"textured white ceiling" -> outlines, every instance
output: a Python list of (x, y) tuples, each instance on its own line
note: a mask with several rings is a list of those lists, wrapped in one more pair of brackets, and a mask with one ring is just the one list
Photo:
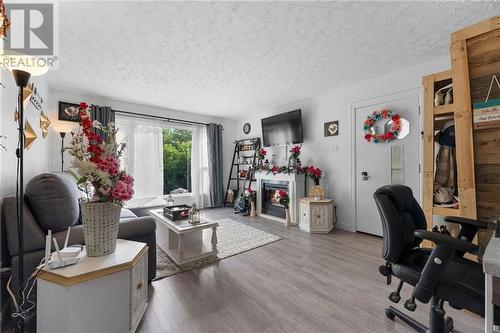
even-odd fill
[(61, 2), (60, 7), (60, 69), (48, 74), (51, 87), (106, 97), (136, 103), (226, 117), (236, 117), (251, 112), (272, 108), (322, 93), (326, 91), (448, 54), (450, 32), (498, 14), (500, 10), (499, 3), (484, 2), (250, 2)]

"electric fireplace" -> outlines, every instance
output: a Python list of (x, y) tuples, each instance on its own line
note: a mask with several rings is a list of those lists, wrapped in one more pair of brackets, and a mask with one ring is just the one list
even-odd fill
[(261, 182), (261, 199), (262, 204), (261, 211), (262, 213), (274, 216), (281, 218), (285, 218), (285, 209), (280, 205), (278, 197), (278, 191), (283, 190), (288, 191), (288, 182), (284, 181), (271, 181), (267, 180)]

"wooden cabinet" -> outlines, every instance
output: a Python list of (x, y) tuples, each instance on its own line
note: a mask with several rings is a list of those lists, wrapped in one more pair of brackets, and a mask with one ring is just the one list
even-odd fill
[[(445, 71), (423, 77), (424, 95), (423, 161), (423, 208), (427, 222), (427, 229), (432, 229), (433, 215), (444, 216), (457, 216), (475, 218), (476, 214), (473, 166), (472, 161), (474, 156), (473, 152), (472, 141), (471, 116), (456, 108), (457, 83), (453, 80), (451, 71)], [(459, 204), (454, 207), (441, 207), (433, 204), (433, 192), (434, 186), (436, 150), (435, 135), (450, 119), (455, 125), (455, 142), (457, 182)], [(434, 106), (435, 93), (453, 82), (454, 102), (450, 104)]]
[[(463, 126), (465, 130), (471, 133), (470, 137), (460, 138), (461, 142), (474, 155), (468, 169), (459, 179), (468, 193), (470, 200), (463, 203), (475, 207), (476, 213), (472, 216), (484, 220), (493, 221), (500, 217), (500, 127), (498, 123), (493, 121), (489, 124), (481, 123), (481, 126), (473, 121), (474, 109), (473, 104), (485, 101), (488, 94), (489, 87), (494, 75), (500, 78), (500, 15), (452, 33), (451, 40), (452, 76), (456, 90), (455, 105), (459, 117), (464, 118)], [(500, 99), (500, 91), (494, 83), (488, 100)], [(489, 235), (480, 233), (479, 238), (479, 244), (485, 246)]]
[(132, 241), (118, 240), (115, 252), (106, 256), (96, 257), (84, 257), (81, 262), (75, 265), (53, 270), (43, 268), (38, 278), (37, 285), (37, 332), (43, 333), (100, 332), (135, 332), (148, 305), (148, 282), (147, 278), (148, 264), (148, 249), (146, 244)]
[(333, 229), (336, 222), (334, 210), (334, 201), (329, 199), (317, 200), (310, 198), (301, 198), (299, 201), (299, 227), (303, 230), (312, 233), (328, 233)]

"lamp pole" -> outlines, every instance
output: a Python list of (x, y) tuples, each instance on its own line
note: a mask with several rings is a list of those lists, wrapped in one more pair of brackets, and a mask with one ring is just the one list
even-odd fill
[(61, 152), (60, 150), (61, 156), (61, 172), (64, 171), (64, 139), (66, 134), (67, 133), (62, 131), (59, 133), (61, 137)]
[[(18, 170), (16, 192), (17, 216), (18, 238), (18, 250), (19, 254), (18, 265), (18, 299), (22, 302), (22, 286), (24, 279), (24, 243), (23, 245), (24, 237), (23, 233), (24, 231), (24, 185), (23, 172), (24, 168), (23, 161), (24, 140), (23, 125), (24, 119), (23, 96), (23, 88), (26, 87), (30, 78), (31, 74), (21, 70), (13, 70), (12, 72), (17, 86), (19, 87), (18, 94), (18, 146), (16, 150), (16, 154), (18, 161)], [(20, 330), (23, 331), (24, 327), (22, 319), (20, 325)]]

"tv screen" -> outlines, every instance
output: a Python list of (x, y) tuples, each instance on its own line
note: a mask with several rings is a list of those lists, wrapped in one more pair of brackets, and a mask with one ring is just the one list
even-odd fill
[(262, 119), (262, 128), (263, 144), (265, 147), (290, 144), (301, 143), (303, 142), (303, 131), (302, 124), (301, 109), (296, 110)]

